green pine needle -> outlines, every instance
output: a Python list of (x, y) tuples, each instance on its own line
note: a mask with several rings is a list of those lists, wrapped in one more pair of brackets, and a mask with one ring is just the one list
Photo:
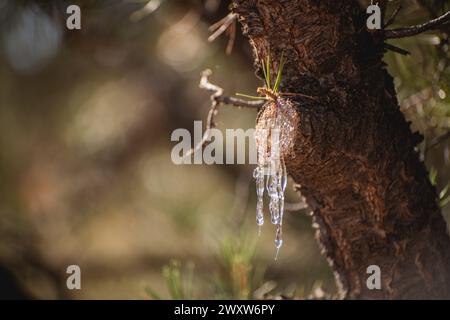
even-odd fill
[(267, 73), (266, 68), (264, 60), (263, 62), (258, 56), (258, 58), (261, 62), (262, 67), (264, 76), (264, 78), (267, 86)]
[(285, 61), (284, 60), (283, 53), (282, 53), (280, 61), (279, 69), (278, 69), (276, 81), (273, 89), (274, 93), (277, 93), (281, 80), (281, 77), (284, 66)]
[(236, 93), (235, 95), (237, 96), (244, 97), (249, 99), (258, 100), (267, 100), (267, 98), (266, 97), (256, 96), (248, 95), (240, 93)]
[[(282, 73), (284, 68), (285, 62), (284, 57), (284, 53), (282, 53), (274, 85), (272, 89), (271, 82), (271, 70), (270, 51), (268, 51), (265, 61), (261, 60), (258, 55), (258, 58), (261, 63), (262, 71), (263, 71), (266, 88), (271, 89), (275, 93), (277, 93), (281, 82)], [(254, 96), (238, 93), (235, 95), (247, 98), (257, 100), (268, 100), (267, 98), (258, 96)]]

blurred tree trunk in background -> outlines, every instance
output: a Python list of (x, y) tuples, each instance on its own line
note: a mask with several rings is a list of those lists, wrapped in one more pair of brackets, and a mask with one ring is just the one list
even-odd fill
[[(341, 298), (384, 298), (388, 299), (437, 298), (450, 298), (450, 243), (445, 222), (438, 207), (436, 191), (429, 181), (426, 169), (415, 149), (422, 136), (413, 134), (399, 109), (392, 78), (387, 72), (383, 63), (384, 41), (382, 34), (369, 34), (366, 29), (366, 16), (356, 1), (274, 0), (233, 0), (233, 7), (257, 56), (263, 61), (269, 54), (275, 63), (284, 55), (286, 62), (280, 91), (314, 96), (317, 100), (298, 97), (293, 98), (301, 120), (295, 134), (295, 147), (293, 151), (284, 150), (287, 169), (313, 211), (313, 219), (319, 241), (335, 273)], [(378, 265), (381, 269), (382, 290), (369, 290), (366, 284), (369, 265)], [(262, 109), (259, 120), (270, 116)], [(257, 58), (254, 65), (260, 65)]]

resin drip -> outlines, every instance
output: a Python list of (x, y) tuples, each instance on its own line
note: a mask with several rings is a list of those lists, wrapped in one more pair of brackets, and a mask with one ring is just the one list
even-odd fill
[(256, 128), (255, 135), (258, 158), (258, 165), (254, 172), (254, 177), (256, 181), (257, 204), (256, 209), (256, 221), (259, 228), (264, 224), (263, 203), (264, 192), (266, 189), (269, 200), (269, 206), (270, 220), (272, 224), (276, 225), (276, 231), (275, 244), (277, 251), (275, 259), (277, 259), (278, 252), (283, 243), (282, 236), (282, 226), (284, 210), (284, 193), (287, 182), (287, 174), (283, 156), (292, 146), (292, 137), (298, 117), (292, 104), (286, 99), (278, 97), (273, 101), (269, 101), (263, 108), (262, 115), (259, 120)]

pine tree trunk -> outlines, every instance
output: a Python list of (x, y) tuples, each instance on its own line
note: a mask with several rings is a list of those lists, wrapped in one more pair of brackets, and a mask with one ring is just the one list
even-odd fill
[[(270, 52), (274, 73), (282, 54), (286, 61), (280, 92), (308, 94), (316, 99), (293, 97), (300, 120), (295, 136), (294, 150), (283, 150), (288, 171), (313, 211), (313, 225), (317, 230), (318, 240), (334, 271), (341, 299), (381, 299), (450, 298), (450, 239), (447, 233), (447, 227), (437, 204), (436, 191), (429, 181), (427, 172), (415, 148), (422, 136), (413, 134), (399, 109), (392, 77), (387, 73), (383, 60), (383, 36), (366, 32), (366, 14), (354, 0), (234, 0), (232, 5), (254, 50), (256, 71), (261, 75), (257, 57), (264, 60)], [(366, 284), (369, 265), (378, 265), (381, 269), (382, 290), (369, 290)], [(272, 115), (263, 109), (259, 116), (259, 120)]]

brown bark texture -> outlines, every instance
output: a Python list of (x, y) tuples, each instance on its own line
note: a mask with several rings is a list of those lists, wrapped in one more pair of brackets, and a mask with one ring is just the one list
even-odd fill
[[(313, 212), (313, 225), (322, 250), (334, 271), (340, 299), (450, 299), (450, 242), (445, 221), (437, 204), (436, 191), (429, 181), (425, 165), (420, 161), (416, 146), (422, 138), (419, 134), (411, 132), (410, 126), (399, 109), (392, 77), (387, 73), (383, 58), (383, 33), (369, 33), (366, 28), (366, 12), (355, 0), (233, 0), (232, 6), (255, 53), (255, 68), (261, 77), (260, 59), (264, 60), (270, 51), (273, 75), (283, 54), (286, 62), (279, 92), (300, 93), (314, 97), (291, 96), (300, 120), (294, 135), (294, 148), (282, 150), (288, 171)], [(382, 290), (369, 290), (366, 283), (368, 277), (367, 268), (371, 265), (378, 265), (381, 269)], [(257, 121), (274, 115), (262, 108)]]

